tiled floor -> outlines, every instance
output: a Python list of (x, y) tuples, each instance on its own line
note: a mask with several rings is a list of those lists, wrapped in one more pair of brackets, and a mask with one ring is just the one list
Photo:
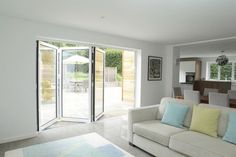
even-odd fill
[(137, 148), (129, 145), (124, 136), (125, 135), (122, 129), (125, 125), (125, 121), (126, 117), (121, 117), (105, 118), (97, 122), (86, 124), (79, 123), (73, 125), (69, 125), (65, 127), (60, 127), (52, 129), (46, 130), (40, 133), (37, 137), (20, 141), (3, 144), (0, 145), (0, 157), (4, 157), (4, 152), (10, 150), (24, 147), (32, 145), (46, 142), (64, 138), (76, 136), (88, 133), (95, 132), (99, 134), (108, 140), (125, 150), (136, 157), (152, 157), (152, 156)]

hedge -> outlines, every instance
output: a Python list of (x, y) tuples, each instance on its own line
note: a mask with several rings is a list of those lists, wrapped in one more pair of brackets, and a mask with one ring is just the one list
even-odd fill
[(122, 52), (123, 52), (122, 50), (114, 49), (107, 48), (106, 50), (105, 48), (106, 54), (106, 67), (117, 67), (117, 71), (120, 75), (122, 72)]

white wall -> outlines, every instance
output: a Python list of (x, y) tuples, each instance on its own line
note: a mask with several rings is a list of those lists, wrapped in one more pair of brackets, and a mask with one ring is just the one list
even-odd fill
[[(0, 21), (1, 25), (0, 30), (0, 69), (1, 73), (0, 82), (0, 143), (2, 142), (21, 138), (25, 136), (33, 135), (36, 131), (37, 126), (36, 125), (36, 40), (40, 37), (45, 37), (93, 43), (140, 49), (141, 51), (141, 72), (139, 80), (141, 80), (140, 101), (142, 106), (145, 106), (159, 103), (160, 99), (165, 95), (166, 64), (165, 63), (166, 58), (165, 51), (165, 47), (162, 45), (140, 41), (114, 36), (93, 32), (76, 29), (72, 28), (62, 27), (56, 25), (39, 23), (20, 19), (16, 19), (2, 16), (0, 16)], [(163, 57), (163, 81), (147, 81), (148, 55), (160, 56)]]
[(166, 59), (164, 63), (165, 65), (164, 67), (167, 69), (164, 69), (166, 73), (165, 76), (166, 77), (165, 80), (166, 83), (165, 84), (166, 88), (165, 86), (165, 95), (168, 96), (172, 96), (172, 88), (173, 80), (172, 82), (173, 78), (172, 80), (173, 76), (173, 64), (172, 66), (173, 62), (173, 47), (171, 46), (167, 46), (165, 52), (166, 50), (166, 57), (165, 57)]
[(179, 81), (179, 67), (180, 65), (178, 61), (177, 63), (177, 59), (179, 59), (180, 55), (179, 48), (171, 46), (166, 46), (166, 50), (165, 48), (166, 54), (165, 52), (166, 57), (165, 57), (166, 59), (164, 63), (166, 69), (163, 69), (166, 71), (165, 78), (165, 96), (167, 96), (171, 97), (172, 95), (173, 90), (171, 89), (174, 87), (178, 87), (180, 86)]

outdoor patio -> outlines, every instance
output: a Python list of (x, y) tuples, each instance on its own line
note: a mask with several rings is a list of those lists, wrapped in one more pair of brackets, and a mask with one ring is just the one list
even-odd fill
[[(65, 90), (65, 92), (63, 92), (63, 101), (64, 105), (63, 110), (63, 117), (73, 118), (75, 117), (84, 118), (88, 118), (89, 116), (89, 100), (88, 93), (83, 91), (82, 92), (68, 91)], [(134, 104), (132, 102), (128, 102), (122, 101), (122, 87), (105, 87), (105, 95), (104, 97), (105, 101), (104, 106), (105, 108), (104, 117), (109, 117), (118, 116), (122, 115), (127, 114), (128, 109), (133, 107)], [(56, 115), (51, 111), (55, 111), (55, 104), (45, 104), (41, 105), (41, 116), (40, 114), (41, 120), (41, 124), (42, 124), (52, 119)]]

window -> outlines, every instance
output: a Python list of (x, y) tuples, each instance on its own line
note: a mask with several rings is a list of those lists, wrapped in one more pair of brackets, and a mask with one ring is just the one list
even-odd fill
[(232, 63), (229, 63), (224, 66), (219, 67), (221, 68), (220, 71), (220, 80), (231, 80), (232, 78)]
[(218, 65), (216, 63), (212, 63), (211, 65), (210, 63), (210, 79), (215, 79), (213, 80), (218, 79)]
[(215, 63), (208, 63), (209, 67), (208, 65), (208, 79), (211, 80), (236, 80), (236, 62), (231, 62), (229, 63), (224, 66), (220, 66)]

